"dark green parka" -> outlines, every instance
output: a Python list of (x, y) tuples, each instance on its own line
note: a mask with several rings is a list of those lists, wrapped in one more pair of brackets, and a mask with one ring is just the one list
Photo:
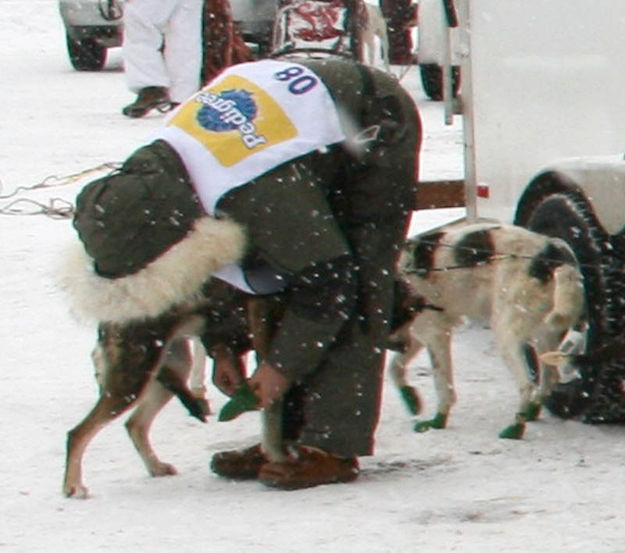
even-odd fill
[[(394, 269), (414, 203), (421, 133), (420, 120), (413, 101), (393, 76), (344, 60), (296, 61), (311, 68), (325, 83), (336, 105), (349, 140), (290, 161), (227, 193), (217, 204), (216, 217), (237, 224), (246, 239), (227, 255), (237, 257), (252, 288), (262, 293), (281, 289), (287, 297), (286, 310), (267, 361), (296, 383), (285, 405), (286, 434), (302, 443), (349, 456), (371, 454), (379, 409), (384, 347), (392, 305)], [(148, 246), (152, 236), (196, 231), (196, 221), (204, 216), (180, 158), (165, 142), (159, 141), (136, 152), (121, 171), (121, 175), (132, 175), (131, 184), (120, 179), (86, 189), (78, 200), (75, 225), (100, 275), (111, 279), (159, 259), (158, 247), (141, 249), (143, 239)], [(112, 194), (124, 213), (125, 223), (111, 222), (117, 216), (100, 201), (102, 194)], [(129, 236), (100, 244), (104, 228)], [(135, 212), (148, 210), (156, 216), (148, 223)], [(193, 256), (185, 262), (189, 268), (195, 263)], [(181, 189), (187, 197), (179, 202)], [(158, 209), (148, 206), (153, 200)]]

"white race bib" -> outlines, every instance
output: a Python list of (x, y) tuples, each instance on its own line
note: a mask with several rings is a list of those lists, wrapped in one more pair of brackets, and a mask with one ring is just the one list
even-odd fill
[(303, 65), (287, 61), (263, 60), (230, 67), (176, 110), (166, 124), (155, 136), (168, 142), (182, 158), (197, 194), (208, 214), (214, 214), (215, 205), (226, 192), (251, 180), (292, 159), (345, 139), (334, 102), (325, 85), (316, 74)]

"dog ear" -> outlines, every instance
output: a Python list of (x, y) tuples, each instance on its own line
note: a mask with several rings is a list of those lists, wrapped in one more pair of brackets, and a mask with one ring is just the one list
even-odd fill
[(435, 264), (435, 255), (439, 247), (439, 243), (446, 234), (443, 232), (433, 232), (420, 237), (413, 242), (411, 255), (413, 264), (412, 268), (423, 273), (421, 276), (426, 277), (430, 270), (434, 268)]

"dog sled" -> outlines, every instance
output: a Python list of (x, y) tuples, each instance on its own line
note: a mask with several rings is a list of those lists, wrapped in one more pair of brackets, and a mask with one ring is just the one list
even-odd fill
[(362, 56), (361, 30), (366, 17), (365, 7), (361, 0), (282, 0), (279, 4), (276, 17), (272, 42), (272, 56), (277, 57), (283, 55), (324, 56), (335, 56), (361, 60)]

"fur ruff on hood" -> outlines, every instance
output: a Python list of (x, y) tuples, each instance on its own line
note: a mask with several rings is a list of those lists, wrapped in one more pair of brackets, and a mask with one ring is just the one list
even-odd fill
[(243, 257), (246, 245), (246, 236), (242, 226), (228, 219), (216, 219), (206, 216), (195, 221), (191, 230), (184, 239), (174, 244), (153, 261), (134, 274), (114, 279), (104, 277), (97, 274), (94, 269), (94, 263), (81, 245), (66, 254), (60, 273), (61, 285), (68, 295), (72, 312), (80, 319), (119, 323), (156, 317), (177, 304), (190, 300), (200, 292), (202, 286), (217, 269), (224, 265), (237, 262)]

